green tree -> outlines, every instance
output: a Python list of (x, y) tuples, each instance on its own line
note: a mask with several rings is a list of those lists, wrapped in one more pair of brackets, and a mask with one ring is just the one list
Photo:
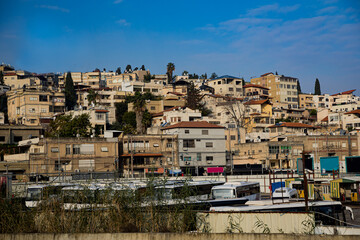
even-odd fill
[(312, 116), (316, 116), (317, 114), (317, 110), (316, 109), (312, 109), (310, 112), (311, 117)]
[(124, 102), (115, 103), (116, 112), (115, 110), (116, 116), (116, 121), (122, 125), (123, 125), (123, 118), (124, 114), (128, 111), (128, 103), (124, 101)]
[(301, 94), (302, 93), (299, 79), (297, 82), (297, 90), (298, 94)]
[(189, 72), (185, 70), (184, 72), (183, 70), (182, 76), (185, 76), (189, 74)]
[(148, 73), (144, 75), (144, 82), (146, 83), (150, 82), (152, 77), (150, 73)]
[(62, 115), (58, 116), (55, 120), (50, 122), (49, 129), (49, 130), (46, 134), (47, 136), (52, 137), (76, 137), (78, 133), (80, 137), (89, 137), (91, 134), (92, 130), (90, 120), (89, 121), (90, 118), (88, 114), (83, 114), (73, 117), (70, 115)]
[(66, 76), (65, 85), (65, 103), (67, 110), (73, 110), (77, 102), (77, 99), (75, 90), (73, 80), (71, 74), (71, 72), (68, 72)]
[(4, 72), (0, 71), (0, 85), (4, 85), (4, 80), (3, 73)]
[(170, 62), (167, 65), (167, 72), (168, 80), (168, 84), (172, 83), (173, 77), (173, 72), (175, 71), (175, 67), (174, 63)]
[(140, 70), (145, 71), (145, 66), (143, 64), (140, 69)]
[(143, 128), (143, 132), (145, 133), (147, 128), (151, 126), (152, 122), (152, 116), (150, 112), (146, 109), (143, 116), (142, 122)]
[(130, 64), (129, 63), (126, 67), (126, 71), (128, 72), (132, 72), (132, 68)]
[(317, 95), (321, 95), (321, 92), (320, 83), (317, 77), (316, 79), (315, 83), (315, 87), (314, 91), (315, 89), (314, 94)]
[(99, 98), (99, 94), (95, 91), (96, 90), (90, 89), (88, 92), (87, 98), (89, 103), (94, 103), (96, 105), (97, 103), (97, 99)]
[(120, 75), (121, 73), (121, 68), (119, 66), (116, 70), (116, 75)]
[(193, 74), (189, 74), (189, 79), (199, 79), (199, 76), (195, 73)]
[(202, 98), (200, 94), (200, 90), (197, 88), (195, 86), (193, 82), (190, 82), (190, 83), (187, 90), (186, 103), (186, 107), (187, 107), (194, 110), (197, 109), (199, 109), (200, 105), (201, 98)]
[(136, 132), (137, 125), (136, 118), (136, 113), (131, 111), (132, 112), (128, 112), (124, 113), (123, 118), (123, 128), (124, 133), (128, 133), (135, 134)]
[(218, 77), (218, 75), (214, 72), (213, 72), (210, 77), (210, 79), (213, 79)]

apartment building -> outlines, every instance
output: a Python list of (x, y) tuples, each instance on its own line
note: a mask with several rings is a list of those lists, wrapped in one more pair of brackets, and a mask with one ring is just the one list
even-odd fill
[(354, 156), (360, 156), (360, 135), (330, 135), (299, 136), (288, 137), (288, 141), (291, 142), (293, 141), (300, 142), (304, 145), (304, 151), (309, 152), (312, 159), (312, 163), (308, 166), (313, 170), (318, 173), (332, 173), (332, 170), (340, 170), (340, 172), (351, 172), (351, 169), (346, 169), (346, 158)]
[(65, 94), (60, 92), (49, 91), (44, 91), (36, 89), (18, 89), (16, 90), (12, 90), (6, 93), (8, 98), (8, 117), (10, 123), (20, 124), (28, 126), (35, 126), (40, 125), (43, 121), (48, 123), (48, 119), (52, 119), (55, 113), (61, 113), (65, 111)]
[(42, 79), (36, 76), (24, 75), (19, 75), (14, 72), (10, 72), (12, 73), (5, 73), (4, 76), (4, 84), (10, 87), (11, 87), (12, 90), (19, 89), (26, 87), (38, 87), (47, 86), (47, 81), (46, 79)]
[(96, 172), (108, 172), (117, 171), (116, 166), (116, 162), (119, 156), (119, 151), (118, 138), (43, 138), (45, 139), (40, 139), (38, 143), (31, 146), (29, 150), (29, 157), (30, 173), (44, 174), (64, 172), (70, 173), (95, 171)]
[(300, 108), (311, 109), (318, 109), (315, 104), (313, 99), (314, 95), (310, 94), (299, 93), (299, 106)]
[(153, 127), (157, 127), (163, 125), (170, 124), (170, 125), (178, 123), (184, 121), (193, 121), (200, 120), (202, 117), (201, 113), (198, 109), (194, 110), (193, 110), (189, 108), (173, 107), (173, 108), (168, 109), (161, 112), (160, 113), (152, 114), (152, 125)]
[(281, 141), (286, 140), (287, 137), (292, 136), (299, 136), (312, 135), (316, 134), (317, 131), (320, 131), (319, 127), (317, 127), (310, 125), (301, 123), (293, 122), (281, 122), (274, 125), (270, 126), (269, 125), (270, 133), (270, 141)]
[(244, 79), (232, 76), (226, 75), (215, 78), (207, 80), (207, 85), (213, 88), (214, 89), (214, 93), (216, 94), (233, 97), (243, 97), (244, 95), (243, 89), (244, 83)]
[[(185, 107), (186, 102), (185, 99), (180, 96), (179, 96), (172, 94), (168, 94), (159, 100), (146, 100), (146, 104), (145, 108), (152, 114), (158, 113), (176, 107), (181, 107), (181, 108)], [(128, 111), (133, 111), (133, 103), (129, 103), (128, 106)]]
[(163, 134), (174, 134), (178, 135), (179, 165), (183, 172), (189, 172), (196, 175), (201, 175), (206, 172), (209, 173), (219, 170), (221, 172), (225, 170), (223, 169), (226, 165), (226, 160), (225, 137), (224, 127), (203, 121), (197, 122), (182, 122), (168, 126), (163, 129)]
[(286, 103), (289, 107), (294, 108), (298, 108), (298, 97), (297, 86), (298, 78), (290, 77), (282, 75), (276, 75), (271, 72), (262, 75), (258, 78), (252, 78), (250, 83), (254, 84), (269, 88), (269, 95), (272, 99), (274, 106), (277, 106), (277, 103)]
[(120, 161), (124, 172), (125, 177), (135, 176), (136, 177), (142, 177), (148, 174), (155, 174), (162, 175), (179, 169), (178, 138), (176, 134), (150, 134), (148, 135), (126, 135), (121, 138), (123, 152), (120, 157)]
[(250, 100), (254, 99), (257, 100), (268, 99), (269, 95), (269, 88), (254, 84), (247, 84), (243, 86), (244, 94), (245, 98), (249, 99)]
[(360, 130), (360, 109), (356, 109), (358, 110), (355, 110), (345, 113), (343, 117), (343, 129), (352, 130)]

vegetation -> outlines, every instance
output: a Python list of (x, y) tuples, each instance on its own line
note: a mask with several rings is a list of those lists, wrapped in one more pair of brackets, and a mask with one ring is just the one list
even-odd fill
[(99, 97), (99, 95), (95, 90), (91, 89), (88, 92), (87, 99), (89, 103), (94, 103), (96, 106), (97, 100)]
[(4, 80), (3, 73), (4, 72), (0, 71), (0, 85), (4, 85)]
[(186, 100), (186, 104), (185, 106), (193, 110), (198, 109), (201, 111), (203, 116), (207, 116), (211, 114), (212, 112), (210, 109), (206, 108), (206, 104), (201, 102), (202, 98), (200, 91), (198, 88), (197, 89), (192, 81), (188, 86)]
[[(123, 190), (114, 192), (111, 188), (96, 191), (96, 192), (85, 189), (72, 195), (61, 195), (55, 198), (53, 197), (42, 202), (38, 207), (31, 209), (25, 209), (21, 202), (12, 200), (8, 202), (4, 200), (0, 201), (0, 233), (105, 233), (128, 232), (186, 232), (196, 230), (196, 213), (191, 206), (187, 205), (188, 197), (192, 194), (190, 189), (185, 187), (178, 196), (182, 197), (176, 200), (178, 205), (171, 207), (164, 205), (165, 201), (164, 196), (155, 193), (154, 189), (156, 185), (162, 184), (162, 181), (154, 183), (154, 180), (149, 180), (144, 191), (135, 191), (125, 188)], [(74, 208), (72, 212), (63, 208), (64, 204), (70, 202), (87, 203), (88, 208)]]
[(218, 77), (218, 76), (215, 72), (211, 74), (210, 79), (213, 79)]
[(75, 90), (73, 80), (71, 74), (71, 72), (68, 72), (66, 76), (65, 85), (65, 103), (67, 110), (73, 110), (77, 102), (77, 99)]
[(140, 69), (140, 70), (145, 71), (145, 66), (143, 64)]
[(183, 70), (182, 76), (185, 76), (189, 74), (189, 72), (185, 70), (184, 72)]
[(318, 79), (319, 78), (316, 78), (315, 85), (314, 94), (317, 95), (321, 95), (321, 92), (320, 83)]
[(312, 116), (316, 116), (317, 114), (317, 110), (316, 109), (312, 109), (310, 112), (311, 117)]
[(120, 75), (121, 73), (121, 68), (119, 66), (116, 70), (116, 75)]
[(167, 65), (167, 72), (168, 80), (168, 84), (172, 83), (173, 77), (173, 72), (175, 71), (175, 67), (174, 63), (170, 62)]
[(144, 75), (144, 81), (145, 83), (149, 83), (151, 81), (152, 77), (150, 73), (148, 73)]
[(301, 94), (302, 93), (299, 79), (297, 82), (297, 90), (298, 94)]
[(79, 134), (80, 137), (89, 137), (91, 134), (91, 124), (89, 118), (90, 118), (88, 114), (84, 114), (77, 116), (73, 117), (70, 115), (63, 115), (59, 116), (53, 121), (51, 121), (48, 132), (46, 132), (47, 137), (75, 137)]
[(132, 72), (132, 68), (130, 64), (129, 63), (126, 67), (126, 72)]
[(189, 74), (189, 79), (199, 79), (199, 75), (198, 75), (195, 73), (191, 74)]

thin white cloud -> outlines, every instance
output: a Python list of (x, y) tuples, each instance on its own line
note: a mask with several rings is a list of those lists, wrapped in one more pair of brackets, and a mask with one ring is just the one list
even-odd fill
[(321, 14), (327, 14), (336, 12), (338, 9), (338, 8), (334, 6), (330, 6), (330, 7), (323, 8), (317, 11), (319, 12), (316, 13)]
[(247, 14), (245, 15), (250, 16), (256, 16), (263, 15), (270, 12), (274, 12), (286, 14), (287, 13), (295, 11), (301, 6), (298, 4), (291, 6), (278, 6), (280, 5), (276, 3), (274, 4), (266, 5), (256, 8), (248, 10)]
[(119, 19), (121, 20), (117, 20), (116, 23), (122, 26), (130, 26), (131, 24), (124, 19)]
[(58, 7), (60, 6), (52, 5), (40, 5), (39, 7), (41, 8), (53, 10), (59, 11), (67, 13), (71, 12), (70, 11), (69, 9)]
[(112, 3), (117, 4), (118, 4), (124, 1), (122, 0), (116, 0)]

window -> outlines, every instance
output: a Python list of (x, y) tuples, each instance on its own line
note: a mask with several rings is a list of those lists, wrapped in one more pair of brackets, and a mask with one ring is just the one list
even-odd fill
[(104, 120), (104, 114), (102, 113), (96, 113), (96, 119), (99, 120)]
[(16, 114), (20, 114), (20, 108), (18, 106), (16, 109)]
[(30, 101), (37, 101), (37, 97), (30, 97)]
[(202, 135), (208, 135), (208, 133), (209, 135), (208, 130), (202, 130)]
[(236, 140), (236, 136), (235, 135), (231, 135), (230, 138), (232, 140)]
[(185, 134), (189, 134), (189, 130), (185, 130)]
[(5, 136), (0, 136), (0, 142), (5, 142)]
[(201, 153), (197, 153), (197, 161), (201, 161)]
[(206, 147), (208, 148), (212, 148), (213, 146), (213, 142), (206, 142)]
[(51, 150), (51, 152), (55, 153), (59, 152), (59, 151), (58, 147), (52, 147)]
[(275, 154), (279, 153), (279, 146), (269, 146), (269, 153), (271, 154)]
[(206, 156), (206, 161), (213, 161), (213, 156)]
[(46, 109), (42, 108), (41, 111), (42, 113), (46, 113)]
[(71, 146), (72, 145), (68, 144), (66, 146), (66, 155), (72, 154), (71, 153)]
[(30, 119), (30, 123), (33, 124), (37, 123), (36, 122), (36, 119)]
[(188, 157), (184, 157), (184, 161), (191, 161), (191, 156), (186, 156)]
[(39, 95), (39, 101), (43, 102), (47, 102), (48, 100), (48, 99), (47, 95)]
[(234, 91), (234, 89), (233, 88), (229, 88), (229, 91)]
[(167, 147), (166, 145), (167, 148), (172, 148), (172, 143), (167, 143)]
[(101, 147), (101, 152), (108, 152), (108, 147)]
[(80, 145), (78, 144), (74, 144), (73, 147), (73, 154), (80, 154)]
[(151, 110), (155, 110), (156, 109), (155, 106), (151, 106)]
[(22, 141), (22, 136), (14, 136), (14, 142), (17, 142)]
[(195, 148), (195, 143), (194, 139), (184, 139), (183, 142), (183, 148)]
[(29, 111), (31, 113), (35, 113), (35, 108), (30, 108)]

